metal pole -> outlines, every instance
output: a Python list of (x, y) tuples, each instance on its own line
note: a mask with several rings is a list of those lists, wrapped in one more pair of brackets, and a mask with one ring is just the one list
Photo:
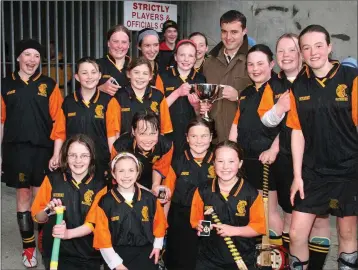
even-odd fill
[[(55, 19), (55, 53), (55, 57), (56, 75), (56, 82), (59, 83), (59, 66), (58, 49), (59, 49), (58, 42), (58, 21), (59, 20)], [(55, 8), (55, 12), (54, 14), (58, 15), (58, 2), (56, 1), (54, 2)]]
[[(71, 50), (72, 48), (71, 55), (72, 59), (71, 68), (72, 66), (71, 73), (71, 86), (73, 91), (75, 91), (75, 80), (74, 76), (75, 68), (75, 29), (74, 25), (75, 15), (75, 5), (74, 1), (72, 1), (71, 16), (71, 20), (72, 24), (71, 29)], [(81, 7), (80, 14), (80, 31), (79, 29), (80, 37), (80, 47), (79, 49), (81, 57), (82, 57), (82, 49), (83, 51), (82, 44), (82, 16), (81, 12), (82, 8)], [(83, 2), (79, 2), (80, 8)]]
[[(64, 94), (66, 97), (68, 93), (67, 80), (67, 42), (66, 27), (67, 23), (66, 12), (66, 1), (63, 1), (63, 73), (62, 73), (64, 84)], [(59, 81), (58, 83), (60, 83)]]
[(47, 45), (47, 76), (51, 77), (50, 76), (50, 70), (51, 68), (50, 63), (51, 59), (50, 52), (50, 26), (49, 15), (50, 11), (49, 2), (48, 0), (46, 3), (46, 33), (47, 37), (46, 41)]
[(29, 38), (32, 38), (32, 1), (30, 1), (28, 2), (29, 6), (28, 12), (29, 26), (28, 24), (29, 28)]

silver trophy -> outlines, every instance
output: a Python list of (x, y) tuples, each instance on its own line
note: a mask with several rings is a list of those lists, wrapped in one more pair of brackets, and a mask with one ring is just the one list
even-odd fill
[[(212, 103), (218, 100), (222, 99), (222, 97), (218, 98), (220, 92), (224, 87), (224, 85), (216, 84), (200, 83), (202, 84), (192, 84), (191, 87), (191, 93), (195, 93), (198, 97), (200, 101), (201, 102), (208, 103)], [(204, 116), (202, 118), (207, 121), (209, 122), (213, 122), (214, 120), (210, 118), (208, 112), (205, 112)]]

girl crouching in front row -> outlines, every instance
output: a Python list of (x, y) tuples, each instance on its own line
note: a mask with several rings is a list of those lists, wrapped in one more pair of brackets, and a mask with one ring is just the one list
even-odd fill
[(145, 270), (157, 269), (160, 251), (162, 247), (167, 224), (163, 208), (160, 203), (150, 191), (135, 184), (141, 173), (141, 166), (137, 158), (132, 154), (125, 152), (120, 152), (113, 160), (111, 164), (112, 174), (117, 183), (113, 188), (99, 200), (96, 212), (96, 223), (94, 241), (94, 247), (100, 251), (107, 265), (104, 269), (126, 270), (124, 269), (136, 270), (147, 269)]

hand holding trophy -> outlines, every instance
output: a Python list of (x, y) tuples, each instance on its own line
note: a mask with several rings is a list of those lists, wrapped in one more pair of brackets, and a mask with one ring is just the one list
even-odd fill
[[(216, 101), (222, 99), (222, 97), (218, 98), (220, 92), (224, 87), (223, 85), (202, 83), (203, 84), (192, 84), (191, 87), (191, 93), (195, 93), (198, 97), (201, 103), (211, 104)], [(209, 122), (213, 122), (214, 120), (209, 117), (208, 111), (207, 110), (202, 118), (207, 121)]]

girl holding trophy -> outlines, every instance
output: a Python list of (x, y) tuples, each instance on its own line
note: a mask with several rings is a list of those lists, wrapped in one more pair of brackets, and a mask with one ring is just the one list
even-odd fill
[(194, 42), (190, 40), (181, 40), (176, 46), (174, 54), (176, 65), (163, 72), (157, 77), (156, 86), (159, 89), (165, 94), (170, 111), (170, 115), (172, 120), (173, 128), (172, 138), (174, 143), (174, 154), (183, 152), (185, 143), (185, 134), (186, 128), (189, 123), (196, 115), (195, 111), (189, 100), (190, 96), (191, 84), (200, 83), (205, 83), (206, 81), (205, 77), (194, 69), (194, 65), (196, 60), (196, 46)]

